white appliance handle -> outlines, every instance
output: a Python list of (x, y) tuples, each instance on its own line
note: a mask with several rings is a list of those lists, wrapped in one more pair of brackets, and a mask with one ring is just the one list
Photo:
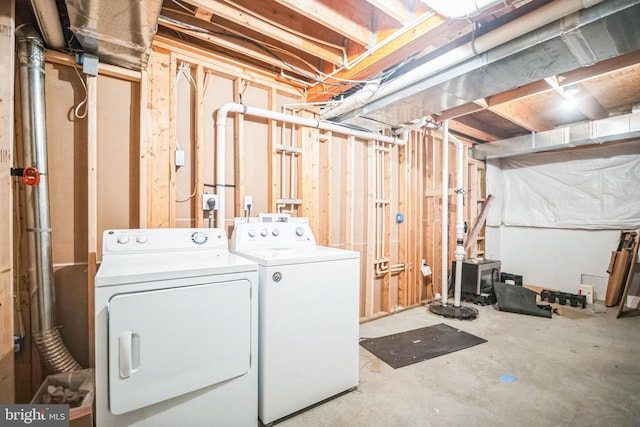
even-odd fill
[(121, 378), (129, 378), (132, 374), (133, 370), (132, 365), (132, 331), (128, 331), (123, 333), (119, 337), (119, 373)]

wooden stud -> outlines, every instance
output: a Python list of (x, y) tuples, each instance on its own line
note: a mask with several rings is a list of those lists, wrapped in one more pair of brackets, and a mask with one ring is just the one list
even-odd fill
[(138, 219), (140, 228), (147, 228), (149, 215), (148, 208), (147, 188), (148, 178), (147, 168), (148, 160), (148, 144), (147, 140), (148, 132), (147, 128), (148, 124), (148, 116), (149, 112), (147, 108), (148, 94), (148, 74), (146, 69), (141, 72), (140, 89), (139, 124), (140, 122), (139, 135), (139, 184), (138, 188), (139, 204), (139, 212)]
[(361, 299), (364, 303), (364, 317), (371, 317), (374, 313), (374, 308), (375, 268), (374, 264), (375, 252), (375, 211), (376, 207), (375, 203), (376, 175), (375, 177), (376, 163), (376, 147), (374, 141), (368, 141), (367, 152), (367, 202), (366, 221), (367, 227), (366, 238), (367, 246), (364, 288), (364, 292)]
[(354, 247), (355, 198), (355, 136), (348, 136), (346, 143), (346, 161), (345, 194), (345, 248), (352, 251)]
[[(382, 248), (384, 256), (391, 259), (391, 227), (392, 223), (391, 218), (392, 217), (390, 200), (391, 198), (391, 179), (392, 175), (391, 152), (382, 152), (383, 177), (381, 177), (383, 184), (383, 197), (385, 201), (382, 205), (383, 216), (379, 220), (384, 222), (384, 244)], [(381, 300), (382, 305), (381, 310), (387, 312), (391, 312), (391, 301), (390, 284), (391, 274), (390, 270), (392, 262), (388, 262), (389, 271), (382, 277)]]
[(203, 199), (204, 189), (204, 86), (205, 74), (203, 65), (199, 64), (196, 67), (196, 78), (195, 76), (196, 86), (195, 91), (196, 95), (195, 106), (195, 144), (194, 151), (195, 185), (194, 205), (195, 223), (195, 227), (204, 227), (204, 222), (203, 213), (201, 205)]
[[(399, 225), (398, 242), (398, 260), (405, 262), (409, 259), (411, 251), (410, 246), (409, 230), (414, 220), (413, 212), (410, 208), (410, 203), (412, 196), (409, 190), (410, 180), (410, 170), (408, 157), (409, 147), (413, 147), (413, 142), (410, 134), (407, 144), (398, 147), (398, 162), (399, 166), (398, 177), (398, 211), (405, 214), (405, 222)], [(398, 278), (398, 305), (405, 307), (408, 305), (410, 289), (410, 274), (407, 270)]]
[[(268, 204), (271, 212), (277, 212), (278, 181), (279, 183), (280, 189), (284, 188), (286, 182), (280, 182), (277, 176), (277, 170), (275, 166), (276, 158), (275, 158), (278, 154), (276, 147), (278, 139), (278, 122), (274, 120), (268, 120), (268, 128), (267, 151), (267, 173), (268, 177), (267, 190)], [(277, 111), (277, 93), (275, 89), (271, 88), (268, 92), (268, 101), (271, 111)], [(283, 140), (279, 142), (285, 146), (285, 141)], [(284, 129), (285, 124), (281, 122), (282, 129)], [(291, 131), (294, 132), (293, 125)]]
[(171, 101), (173, 97), (170, 93), (174, 85), (170, 71), (168, 54), (154, 50), (151, 54), (148, 65), (148, 119), (147, 156), (147, 227), (152, 228), (170, 227), (172, 224), (169, 204), (171, 204), (169, 193), (170, 179), (170, 170), (173, 164), (170, 139), (171, 135), (170, 126), (172, 122)]
[(14, 310), (13, 291), (14, 284), (13, 255), (13, 212), (12, 179), (10, 172), (13, 162), (14, 132), (14, 83), (15, 75), (14, 70), (15, 58), (13, 53), (15, 48), (15, 4), (14, 0), (0, 2), (0, 51), (4, 52), (4, 60), (0, 61), (0, 95), (0, 129), (4, 130), (0, 134), (0, 205), (4, 207), (0, 211), (0, 235), (3, 241), (0, 251), (0, 402), (7, 403), (15, 403), (15, 369), (13, 349)]
[(87, 103), (87, 207), (88, 261), (87, 272), (88, 276), (87, 303), (88, 323), (89, 361), (90, 367), (95, 366), (94, 330), (95, 298), (95, 275), (97, 271), (97, 247), (98, 231), (97, 216), (98, 212), (97, 199), (98, 188), (97, 187), (97, 145), (98, 141), (97, 126), (97, 76), (86, 75), (86, 81), (88, 102)]
[(420, 303), (424, 300), (425, 294), (423, 284), (425, 282), (421, 270), (421, 261), (427, 257), (424, 250), (425, 230), (424, 224), (428, 218), (426, 215), (425, 206), (424, 188), (426, 164), (426, 149), (423, 134), (417, 135), (417, 150), (418, 154), (417, 159), (417, 176), (418, 182), (416, 194), (418, 195), (417, 205), (418, 209), (417, 221), (417, 239), (418, 243), (416, 246), (417, 253), (414, 259), (414, 265), (418, 268), (413, 268), (413, 280), (418, 288), (414, 299), (414, 303)]
[[(245, 158), (244, 133), (244, 114), (234, 114), (234, 142), (233, 146), (234, 166), (234, 180), (235, 186), (233, 191), (235, 200), (234, 207), (234, 217), (240, 217), (245, 216), (243, 198), (245, 194), (245, 177), (242, 165)], [(244, 86), (246, 83), (243, 79), (239, 78), (233, 80), (233, 96), (235, 102), (239, 102)], [(220, 188), (219, 191), (226, 192), (225, 188)], [(269, 128), (273, 124), (269, 120)], [(271, 133), (269, 131), (269, 142)]]
[(328, 131), (321, 136), (327, 139), (323, 144), (324, 148), (325, 160), (322, 165), (322, 176), (323, 186), (322, 203), (321, 201), (323, 222), (321, 238), (322, 245), (327, 246), (331, 246), (332, 226), (332, 206), (331, 202), (332, 187), (332, 133)]
[(169, 196), (168, 210), (169, 217), (168, 221), (169, 227), (176, 227), (176, 168), (175, 157), (177, 133), (177, 129), (176, 106), (178, 101), (176, 96), (177, 60), (175, 53), (170, 53), (170, 68), (169, 73), (170, 77), (169, 110), (169, 132), (168, 151), (169, 177), (168, 198)]

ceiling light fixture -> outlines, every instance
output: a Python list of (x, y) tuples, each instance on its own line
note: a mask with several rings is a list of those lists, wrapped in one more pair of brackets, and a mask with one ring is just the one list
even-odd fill
[(497, 4), (502, 3), (502, 0), (420, 0), (425, 4), (439, 14), (452, 19), (468, 18), (477, 15), (483, 11)]
[(579, 93), (579, 88), (578, 84), (571, 84), (564, 86), (562, 89), (562, 93), (567, 97), (573, 97)]

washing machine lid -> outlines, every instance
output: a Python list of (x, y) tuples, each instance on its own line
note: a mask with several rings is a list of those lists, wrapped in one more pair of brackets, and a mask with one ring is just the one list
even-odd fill
[(160, 280), (166, 280), (257, 271), (257, 264), (251, 260), (223, 251), (165, 252), (155, 253), (119, 254), (105, 255), (96, 275), (95, 283), (96, 287), (155, 281)]
[(316, 246), (309, 248), (270, 248), (258, 249), (250, 251), (234, 251), (235, 254), (245, 257), (256, 262), (262, 266), (271, 266), (288, 265), (351, 259), (359, 259), (361, 253), (354, 251), (346, 250), (335, 248), (320, 246)]

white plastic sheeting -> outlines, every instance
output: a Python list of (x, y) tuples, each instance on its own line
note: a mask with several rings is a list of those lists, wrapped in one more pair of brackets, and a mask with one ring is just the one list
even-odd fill
[(577, 150), (540, 153), (487, 161), (487, 191), (497, 197), (496, 208), (491, 210), (486, 223), (493, 227), (498, 225), (555, 228), (596, 229), (634, 229), (640, 227), (640, 140), (618, 144)]

